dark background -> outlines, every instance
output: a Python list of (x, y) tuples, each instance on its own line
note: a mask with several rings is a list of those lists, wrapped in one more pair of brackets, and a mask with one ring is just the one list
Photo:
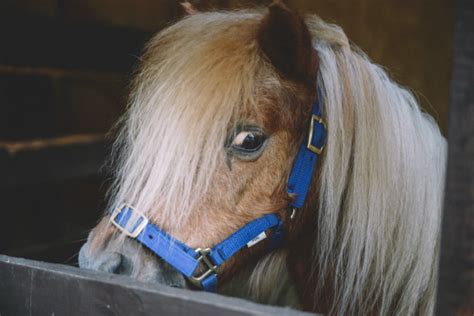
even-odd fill
[[(0, 190), (1, 203), (0, 236), (0, 253), (62, 263), (75, 264), (78, 248), (103, 211), (107, 175), (102, 169), (112, 136), (105, 135), (123, 110), (127, 95), (127, 86), (143, 46), (153, 33), (176, 20), (183, 14), (177, 1), (137, 0), (1, 0), (0, 5)], [(356, 1), (336, 0), (288, 0), (288, 4), (303, 13), (315, 13), (327, 20), (341, 25), (355, 44), (361, 47), (376, 62), (385, 66), (397, 81), (411, 88), (417, 95), (423, 107), (435, 117), (446, 133), (454, 20), (454, 2), (447, 0), (360, 0)], [(270, 1), (190, 1), (202, 9), (216, 8), (220, 9), (264, 5)]]

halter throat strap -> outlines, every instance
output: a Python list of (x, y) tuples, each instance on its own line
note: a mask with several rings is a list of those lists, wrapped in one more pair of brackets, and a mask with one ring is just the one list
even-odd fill
[(277, 215), (273, 214), (266, 215), (250, 222), (213, 247), (193, 249), (182, 242), (174, 238), (149, 221), (147, 217), (128, 205), (124, 205), (113, 212), (110, 219), (113, 224), (126, 235), (135, 239), (174, 268), (186, 276), (191, 283), (207, 291), (215, 291), (217, 284), (217, 269), (240, 250), (247, 247), (251, 247), (260, 241), (267, 238), (266, 230), (272, 229), (271, 238), (269, 246), (270, 250), (278, 248), (284, 240), (283, 224)]

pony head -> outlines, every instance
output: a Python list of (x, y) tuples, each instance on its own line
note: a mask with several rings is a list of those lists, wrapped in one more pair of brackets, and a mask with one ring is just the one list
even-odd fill
[[(269, 238), (242, 250), (218, 268), (219, 292), (246, 297), (262, 302), (337, 314), (395, 313), (400, 314), (427, 313), (433, 309), (446, 146), (434, 121), (420, 110), (412, 94), (391, 81), (384, 71), (351, 46), (341, 29), (314, 16), (303, 19), (280, 3), (274, 3), (267, 11), (196, 12), (159, 33), (147, 45), (134, 81), (128, 109), (120, 123), (120, 130), (111, 159), (114, 175), (108, 210), (79, 253), (81, 267), (128, 275), (138, 279), (180, 287), (190, 286), (182, 275), (110, 224), (110, 212), (124, 203), (132, 205), (163, 231), (192, 248), (212, 247), (243, 226), (267, 214), (276, 214), (283, 223), (287, 238), (282, 248), (267, 253)], [(311, 105), (317, 97), (320, 101), (327, 128), (326, 146), (312, 179), (309, 194), (304, 206), (291, 216), (289, 205), (295, 197), (287, 192), (288, 179), (299, 146), (306, 139), (311, 119)]]

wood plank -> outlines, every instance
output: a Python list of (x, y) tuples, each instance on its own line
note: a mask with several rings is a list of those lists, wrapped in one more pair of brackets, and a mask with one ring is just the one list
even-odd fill
[(0, 189), (35, 183), (41, 183), (51, 181), (56, 181), (89, 176), (98, 174), (101, 167), (106, 159), (108, 144), (104, 136), (90, 135), (75, 136), (46, 140), (33, 141), (26, 143), (0, 143), (0, 173), (2, 177), (0, 184)]
[(454, 61), (451, 89), (451, 99), (449, 133), (449, 146), (447, 180), (443, 223), (437, 307), (437, 315), (474, 315), (474, 162), (474, 19), (474, 0), (458, 0), (457, 16), (455, 36)]
[(132, 0), (122, 0), (118, 2), (117, 0), (70, 0), (61, 2), (61, 13), (64, 18), (71, 21), (89, 21), (98, 23), (138, 29), (145, 31), (151, 31), (155, 32), (178, 18), (183, 12), (179, 4), (180, 1)]
[(410, 88), (418, 98), (423, 108), (435, 118), (445, 133), (447, 129), (447, 118), (449, 98), (449, 87), (451, 71), (454, 16), (454, 1), (446, 0), (405, 1), (395, 0), (360, 0), (356, 1), (338, 0), (325, 1), (295, 0), (286, 0), (289, 4), (306, 14), (315, 13), (327, 21), (341, 26), (348, 36), (351, 42), (360, 47), (375, 62), (383, 66), (399, 83)]
[(144, 315), (243, 315), (309, 315), (309, 314), (289, 309), (261, 305), (240, 299), (232, 298), (208, 293), (171, 288), (156, 284), (138, 282), (127, 277), (93, 272), (79, 269), (72, 267), (14, 258), (0, 255), (0, 314), (5, 315)]
[(175, 18), (183, 13), (178, 1), (135, 0), (69, 0), (65, 1), (53, 0), (2, 0), (0, 4), (0, 9), (22, 11), (44, 16), (57, 17), (70, 21), (83, 22), (91, 22), (105, 25), (118, 26), (143, 30), (146, 31), (155, 31)]
[(47, 68), (16, 67), (0, 65), (0, 140), (18, 140), (22, 139), (51, 137), (79, 133), (106, 133), (117, 119), (125, 107), (126, 91), (126, 77), (121, 75), (110, 73), (71, 71)]
[(150, 33), (127, 28), (113, 27), (90, 23), (71, 22), (58, 17), (50, 17), (32, 14), (10, 8), (4, 9), (0, 13), (0, 37), (3, 43), (0, 52), (0, 64), (30, 66), (36, 67), (43, 66), (72, 69), (83, 69), (129, 73), (136, 63), (144, 44), (151, 37)]

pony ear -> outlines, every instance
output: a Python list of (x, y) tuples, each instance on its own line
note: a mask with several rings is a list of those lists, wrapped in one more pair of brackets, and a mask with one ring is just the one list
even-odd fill
[(190, 2), (186, 1), (180, 3), (182, 7), (186, 14), (187, 15), (193, 15), (197, 13), (198, 13), (198, 11)]
[(310, 82), (314, 81), (317, 71), (318, 58), (315, 50), (312, 45), (311, 36), (309, 31), (302, 17), (289, 9), (280, 1), (276, 1), (269, 6), (269, 12), (265, 15), (260, 24), (258, 32), (258, 43), (263, 53), (266, 57), (282, 76), (288, 79), (299, 81)]

